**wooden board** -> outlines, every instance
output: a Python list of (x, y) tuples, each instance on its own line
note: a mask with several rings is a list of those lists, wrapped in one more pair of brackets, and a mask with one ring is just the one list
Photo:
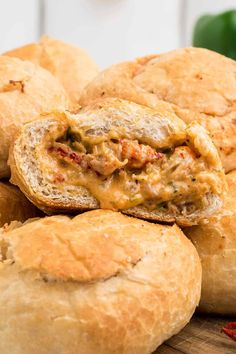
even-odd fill
[(221, 333), (222, 327), (227, 323), (231, 321), (235, 321), (235, 319), (227, 319), (214, 317), (198, 316), (194, 316), (190, 323), (177, 335), (173, 337), (156, 350), (154, 354), (232, 354), (236, 354), (236, 343), (228, 337), (223, 333)]

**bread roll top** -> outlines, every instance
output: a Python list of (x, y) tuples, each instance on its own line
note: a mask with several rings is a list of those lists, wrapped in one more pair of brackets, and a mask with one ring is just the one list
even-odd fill
[(7, 162), (10, 145), (21, 126), (25, 123), (33, 120), (41, 114), (56, 110), (63, 110), (67, 108), (71, 105), (64, 89), (58, 80), (48, 71), (30, 62), (5, 56), (0, 56), (0, 104), (1, 108), (0, 115), (0, 139), (1, 143), (0, 150), (0, 179), (11, 176)]
[(133, 61), (120, 63), (112, 66), (101, 73), (85, 87), (80, 98), (80, 104), (84, 106), (101, 97), (117, 97), (125, 99), (154, 108), (160, 105), (169, 105), (175, 113), (187, 123), (197, 121), (208, 130), (220, 154), (226, 172), (236, 169), (236, 151), (235, 147), (236, 125), (236, 82), (235, 78), (236, 62), (215, 52), (200, 48), (185, 48), (175, 50), (168, 53), (147, 56)]
[(84, 50), (64, 42), (47, 36), (43, 36), (38, 43), (34, 43), (23, 46), (7, 52), (4, 55), (30, 61), (50, 71), (62, 83), (70, 98), (74, 103), (78, 102), (82, 90), (90, 80), (92, 80), (98, 73), (98, 68), (95, 63)]
[(130, 270), (147, 257), (157, 251), (156, 247), (161, 245), (165, 248), (171, 247), (172, 242), (177, 248), (182, 244), (187, 248), (191, 247), (188, 241), (184, 238), (180, 229), (176, 226), (155, 225), (110, 211), (97, 210), (77, 216), (72, 219), (66, 216), (55, 216), (41, 219), (26, 224), (10, 232), (3, 232), (2, 237), (6, 249), (4, 259), (15, 263), (21, 272), (32, 270), (40, 274), (45, 278), (53, 280), (74, 281), (81, 283), (94, 282), (107, 279)]

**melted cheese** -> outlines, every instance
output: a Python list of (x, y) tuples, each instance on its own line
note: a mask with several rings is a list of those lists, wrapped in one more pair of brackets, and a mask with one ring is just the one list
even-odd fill
[(108, 176), (100, 175), (92, 169), (84, 169), (80, 166), (64, 159), (51, 154), (45, 149), (44, 157), (41, 161), (41, 167), (46, 173), (48, 179), (48, 183), (53, 183), (61, 191), (69, 185), (85, 187), (100, 203), (100, 208), (107, 209), (119, 210), (133, 207), (142, 204), (153, 210), (157, 208), (163, 207), (163, 203), (173, 201), (180, 204), (184, 202), (191, 203), (202, 202), (206, 194), (212, 191), (209, 180), (214, 178), (214, 173), (206, 172), (206, 166), (204, 160), (196, 157), (189, 147), (184, 146), (182, 147), (177, 147), (170, 156), (164, 156), (163, 160), (147, 163), (143, 168), (138, 171), (132, 172), (128, 168), (120, 169)]

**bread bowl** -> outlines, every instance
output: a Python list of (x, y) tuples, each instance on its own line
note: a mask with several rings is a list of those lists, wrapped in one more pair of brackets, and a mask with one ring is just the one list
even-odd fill
[(59, 40), (46, 36), (42, 36), (38, 43), (29, 44), (12, 50), (5, 53), (6, 56), (17, 57), (23, 60), (27, 60), (39, 65), (50, 72), (59, 79), (62, 84), (69, 95), (71, 100), (75, 103), (78, 102), (81, 91), (86, 85), (91, 80), (98, 74), (98, 67), (84, 50)]
[(53, 114), (25, 125), (12, 146), (9, 160), (12, 176), (11, 181), (18, 186), (33, 203), (47, 213), (72, 212), (99, 208), (117, 210), (121, 210), (125, 213), (146, 219), (169, 222), (175, 221), (181, 225), (193, 225), (206, 218), (221, 207), (225, 188), (224, 173), (217, 151), (204, 128), (194, 123), (188, 126), (173, 113), (162, 106), (155, 110), (130, 102), (118, 99), (107, 98), (90, 105), (75, 114)]
[(0, 179), (4, 177), (9, 177), (9, 168), (7, 165), (8, 154), (10, 144), (20, 126), (29, 120), (32, 120), (40, 114), (55, 110), (65, 109), (69, 106), (69, 101), (65, 92), (58, 80), (47, 71), (29, 62), (18, 59), (5, 56), (0, 56), (0, 139), (1, 143), (0, 150)]
[(224, 207), (220, 213), (210, 218), (208, 224), (184, 229), (185, 234), (192, 240), (198, 252), (202, 262), (203, 274), (203, 279), (201, 300), (199, 310), (203, 312), (235, 316), (236, 312), (236, 231), (236, 171), (231, 171), (226, 177), (229, 187), (229, 191), (226, 198)]
[(0, 267), (0, 354), (31, 354), (35, 352), (42, 354), (54, 353), (73, 354), (150, 354), (165, 340), (182, 329), (190, 319), (199, 301), (201, 285), (201, 265), (196, 251), (191, 243), (177, 226), (156, 225), (126, 216), (116, 212), (99, 210), (85, 213), (71, 219), (66, 216), (56, 216), (43, 218), (26, 224), (16, 229), (2, 230), (0, 245), (1, 252)]
[(99, 74), (83, 91), (80, 100), (80, 105), (86, 105), (100, 97), (118, 97), (129, 100), (155, 108), (161, 100), (170, 103), (174, 112), (186, 122), (197, 121), (208, 129), (214, 142), (218, 149), (226, 172), (236, 169), (236, 80), (236, 62), (217, 53), (206, 49), (198, 48), (185, 48), (175, 50), (168, 53), (147, 56), (133, 61), (120, 63), (109, 68)]

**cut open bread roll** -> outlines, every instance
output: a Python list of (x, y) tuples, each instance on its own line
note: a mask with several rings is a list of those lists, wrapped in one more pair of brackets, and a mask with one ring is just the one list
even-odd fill
[(161, 106), (156, 111), (127, 101), (107, 98), (83, 109), (77, 114), (54, 114), (25, 125), (12, 147), (9, 160), (12, 174), (12, 182), (17, 185), (33, 203), (46, 212), (67, 212), (100, 208), (118, 210), (128, 214), (147, 219), (178, 223), (182, 225), (196, 224), (220, 208), (225, 187), (223, 169), (216, 149), (205, 130), (198, 124), (187, 125), (174, 114)]
[(199, 301), (201, 288), (201, 267), (199, 258), (194, 247), (177, 226), (156, 225), (126, 216), (116, 212), (99, 210), (85, 213), (71, 219), (66, 216), (54, 216), (40, 219), (14, 229), (16, 225), (2, 231), (0, 235), (0, 326), (0, 354), (62, 353), (67, 354), (150, 354), (164, 341), (182, 329), (189, 321)]

